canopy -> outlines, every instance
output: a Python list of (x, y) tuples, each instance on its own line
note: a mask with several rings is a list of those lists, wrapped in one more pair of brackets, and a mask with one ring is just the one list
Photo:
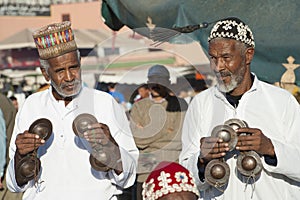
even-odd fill
[[(93, 48), (101, 42), (103, 41), (110, 36), (107, 32), (101, 30), (85, 29), (74, 29), (74, 34), (76, 38), (76, 42), (78, 47), (83, 49), (88, 48)], [(35, 44), (33, 40), (32, 34), (34, 30), (32, 29), (24, 29), (19, 32), (16, 33), (0, 42), (0, 50), (16, 49), (23, 48), (36, 48)]]
[[(145, 1), (119, 0), (103, 0), (102, 7), (102, 15), (105, 19), (105, 23), (113, 30), (119, 30), (122, 26), (126, 25), (130, 28), (135, 30), (141, 34), (147, 35), (141, 27), (153, 26), (169, 29), (191, 25), (196, 25), (207, 21), (210, 25), (206, 28), (202, 28), (188, 34), (191, 38), (200, 42), (202, 47), (207, 51), (207, 38), (213, 23), (220, 19), (231, 16), (235, 16), (239, 18), (249, 25), (253, 32), (256, 44), (255, 55), (251, 68), (262, 80), (272, 83), (280, 81), (287, 68), (282, 63), (290, 63), (286, 60), (290, 55), (295, 59), (292, 64), (296, 64), (300, 63), (300, 2), (296, 0), (277, 1), (267, 0), (263, 1), (259, 0), (254, 0), (250, 1), (246, 0), (217, 0), (213, 1), (205, 0), (149, 0)], [(296, 79), (296, 84), (300, 86), (300, 68), (295, 69)]]
[[(146, 65), (142, 66), (138, 66), (129, 70), (117, 70), (115, 71), (111, 70), (103, 71), (99, 76), (99, 82), (107, 82), (105, 83), (112, 82), (122, 84), (135, 84), (139, 85), (142, 84), (147, 83), (147, 77), (148, 69), (153, 65)], [(192, 73), (194, 72), (192, 68), (190, 67), (172, 67), (166, 66), (170, 73), (170, 80), (173, 85), (177, 82), (177, 78), (179, 78)]]

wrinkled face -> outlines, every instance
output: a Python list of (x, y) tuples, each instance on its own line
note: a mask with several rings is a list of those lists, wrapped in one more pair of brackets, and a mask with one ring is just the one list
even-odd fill
[(231, 39), (215, 39), (209, 42), (210, 67), (213, 69), (217, 77), (218, 85), (218, 89), (222, 92), (230, 92), (236, 89), (243, 81), (246, 75), (246, 71), (248, 71), (247, 61), (246, 54), (247, 49), (243, 45), (243, 44), (235, 40)]
[(53, 88), (53, 94), (56, 99), (58, 99), (76, 96), (80, 92), (81, 88), (81, 72), (80, 63), (78, 60), (77, 53), (78, 52), (74, 51), (57, 57), (49, 59), (48, 62), (50, 66), (47, 71), (42, 69), (42, 72), (47, 81), (51, 80), (51, 84)]

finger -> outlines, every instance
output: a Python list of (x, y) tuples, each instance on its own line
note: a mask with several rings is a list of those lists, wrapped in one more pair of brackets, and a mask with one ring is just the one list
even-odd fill
[(262, 131), (260, 129), (254, 128), (248, 128), (245, 127), (237, 129), (237, 133), (240, 134), (244, 133), (248, 135), (253, 135), (258, 134)]
[(200, 142), (203, 143), (217, 143), (220, 139), (216, 137), (204, 137), (202, 138), (201, 138)]
[(91, 143), (106, 145), (108, 143), (108, 139), (106, 135), (105, 136), (104, 132), (102, 128), (98, 128), (90, 130), (89, 130), (84, 133), (84, 138)]
[(97, 122), (97, 123), (90, 124), (86, 127), (89, 129), (93, 129), (100, 128), (101, 127), (100, 123)]

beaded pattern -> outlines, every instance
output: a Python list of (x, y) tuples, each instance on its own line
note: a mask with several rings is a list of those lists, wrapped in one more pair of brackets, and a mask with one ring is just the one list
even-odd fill
[(255, 47), (255, 45), (254, 38), (252, 32), (249, 27), (242, 22), (239, 22), (233, 19), (225, 19), (227, 20), (222, 20), (217, 22), (212, 29), (209, 37), (208, 38), (208, 42), (215, 38), (225, 38), (234, 39), (240, 41), (253, 47)]
[(193, 192), (194, 193), (198, 196), (199, 196), (199, 192), (197, 188), (193, 177), (191, 173), (187, 174), (187, 173), (183, 171), (179, 171), (174, 174), (168, 173), (164, 171), (161, 171), (159, 176), (158, 176), (156, 180), (152, 178), (147, 182), (147, 181), (143, 183), (143, 190), (142, 194), (144, 200), (155, 200), (161, 197), (170, 193), (185, 191)]
[(71, 28), (71, 24), (68, 20), (64, 22), (51, 24), (41, 28), (33, 33), (33, 37), (41, 59), (47, 59), (59, 56), (60, 55), (73, 51), (77, 49), (77, 46), (74, 39), (74, 34)]

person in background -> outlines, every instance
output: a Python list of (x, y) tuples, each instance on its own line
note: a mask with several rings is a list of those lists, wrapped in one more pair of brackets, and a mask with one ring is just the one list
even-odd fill
[[(24, 192), (23, 199), (27, 200), (46, 199), (65, 199), (80, 200), (85, 199), (94, 200), (98, 199), (111, 200), (117, 200), (117, 194), (121, 194), (123, 189), (133, 185), (135, 178), (138, 154), (138, 150), (135, 145), (125, 113), (110, 94), (83, 86), (81, 78), (81, 65), (80, 54), (76, 44), (70, 21), (50, 24), (35, 31), (33, 37), (37, 47), (40, 59), (42, 73), (46, 81), (50, 81), (49, 89), (30, 95), (19, 110), (17, 116), (14, 130), (9, 149), (10, 161), (8, 165), (6, 179), (9, 190), (16, 192)], [(38, 119), (48, 119), (51, 123), (52, 131), (47, 140), (36, 133), (28, 132), (29, 127)], [(73, 124), (78, 115), (88, 113), (97, 119), (88, 121), (88, 117), (81, 123), (83, 132), (81, 136), (77, 137)], [(17, 168), (29, 156), (37, 156), (40, 161), (40, 170), (36, 161), (27, 168)], [(96, 157), (108, 156), (107, 152), (103, 155), (102, 151), (109, 152), (109, 159), (98, 160), (93, 161), (100, 167), (92, 167), (90, 158), (92, 151)], [(24, 176), (24, 171), (34, 173), (33, 177)]]
[[(6, 134), (6, 163), (5, 161), (6, 164), (4, 173), (6, 174), (6, 169), (8, 162), (9, 164), (9, 159), (8, 150), (12, 134), (15, 121), (16, 112), (17, 112), (15, 108), (9, 98), (1, 93), (0, 94), (0, 108), (2, 111), (5, 122)], [(22, 193), (15, 193), (11, 192), (5, 187), (3, 191), (0, 191), (0, 195), (1, 199), (10, 200), (18, 200), (22, 198)], [(6, 185), (6, 182), (4, 178), (2, 181), (4, 186)]]
[(12, 103), (17, 111), (18, 111), (18, 109), (19, 107), (17, 98), (14, 96), (10, 96), (9, 98), (12, 102)]
[[(291, 199), (298, 199), (300, 195), (300, 169), (296, 166), (300, 165), (300, 108), (295, 98), (287, 91), (259, 80), (255, 74), (251, 72), (250, 66), (255, 53), (255, 41), (251, 30), (246, 24), (236, 17), (230, 17), (216, 22), (211, 31), (208, 39), (209, 45), (210, 66), (216, 75), (217, 81), (216, 85), (196, 95), (190, 104), (184, 121), (182, 139), (183, 146), (179, 162), (193, 173), (200, 192), (200, 199), (253, 200), (270, 199), (274, 200)], [(218, 125), (222, 124), (231, 119), (242, 121), (233, 125), (242, 124), (235, 129), (237, 138), (235, 148), (230, 151), (229, 145), (231, 140), (211, 136), (212, 130)], [(225, 167), (219, 175), (213, 167), (207, 169), (209, 162), (215, 159), (228, 163), (229, 176), (227, 183), (220, 187), (207, 181), (212, 176), (206, 176), (206, 171), (214, 170), (216, 179), (225, 177)], [(244, 155), (257, 155), (246, 157), (240, 160)], [(215, 169), (221, 169), (217, 164)], [(244, 171), (252, 172), (247, 175)]]
[(125, 102), (125, 98), (123, 94), (118, 91), (116, 91), (116, 83), (109, 83), (108, 86), (108, 93), (112, 95), (116, 100), (119, 104), (124, 104)]
[(150, 174), (147, 178), (143, 185), (143, 189), (142, 194), (144, 200), (198, 200), (199, 194), (193, 175), (185, 168), (181, 165), (175, 162), (161, 161), (157, 166)]
[(130, 113), (130, 125), (135, 141), (140, 153), (138, 165), (137, 184), (137, 198), (138, 200), (142, 199), (141, 193), (142, 191), (142, 184), (150, 173), (159, 162), (164, 161), (178, 161), (179, 154), (181, 150), (181, 130), (184, 116), (188, 106), (184, 99), (178, 98), (175, 96), (170, 95), (170, 74), (167, 68), (162, 65), (153, 65), (148, 71), (148, 84), (150, 91), (150, 96), (134, 103)]
[(3, 179), (5, 170), (6, 160), (6, 129), (4, 117), (1, 108), (0, 111), (0, 190), (4, 190)]
[(149, 88), (147, 84), (141, 84), (143, 85), (139, 86), (137, 90), (139, 98), (138, 98), (134, 101), (138, 101), (145, 98), (148, 98), (150, 94), (150, 92)]

